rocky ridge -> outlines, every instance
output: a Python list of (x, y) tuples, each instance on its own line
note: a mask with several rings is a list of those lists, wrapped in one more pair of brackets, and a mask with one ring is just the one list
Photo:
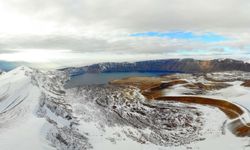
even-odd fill
[(175, 72), (186, 73), (206, 73), (210, 72), (231, 71), (244, 71), (249, 72), (250, 70), (250, 64), (243, 61), (236, 60), (232, 59), (222, 59), (206, 60), (184, 59), (166, 59), (162, 60), (156, 60), (142, 61), (131, 63), (126, 62), (122, 63), (100, 63), (82, 67), (67, 68), (61, 69), (73, 75), (81, 74), (86, 72), (89, 73), (112, 72), (170, 72), (177, 73)]

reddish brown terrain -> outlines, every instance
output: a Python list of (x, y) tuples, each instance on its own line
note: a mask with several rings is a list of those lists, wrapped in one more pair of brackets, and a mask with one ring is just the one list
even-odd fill
[[(241, 116), (244, 112), (241, 107), (230, 102), (226, 100), (208, 98), (197, 96), (164, 96), (162, 90), (167, 90), (173, 86), (182, 84), (184, 87), (192, 89), (198, 89), (206, 91), (209, 90), (216, 90), (225, 88), (231, 85), (230, 84), (219, 82), (212, 82), (208, 84), (200, 83), (191, 83), (179, 77), (180, 76), (171, 75), (170, 76), (166, 76), (155, 78), (157, 77), (132, 77), (119, 80), (115, 80), (110, 82), (110, 84), (130, 86), (134, 86), (140, 89), (142, 94), (148, 99), (150, 100), (171, 101), (175, 101), (185, 103), (191, 103), (211, 106), (219, 108), (228, 118), (234, 121), (228, 125), (229, 128), (232, 132), (234, 134), (241, 137), (250, 135), (250, 123), (246, 123), (242, 121)], [(242, 86), (250, 87), (250, 81), (245, 81)], [(201, 64), (209, 69), (209, 62), (205, 62)]]
[(240, 85), (247, 87), (250, 87), (250, 80), (245, 80), (247, 81), (243, 81), (245, 82)]

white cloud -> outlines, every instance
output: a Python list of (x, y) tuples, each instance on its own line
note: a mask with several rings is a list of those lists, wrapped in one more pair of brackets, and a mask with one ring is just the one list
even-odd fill
[(14, 50), (14, 52), (10, 53), (4, 53), (0, 54), (0, 60), (15, 61), (21, 61), (28, 60), (28, 62), (39, 63), (43, 63), (54, 62), (60, 60), (71, 59), (72, 55), (69, 50), (49, 50), (35, 49), (31, 49), (25, 50), (17, 49), (19, 50)]
[[(134, 60), (173, 57), (188, 57), (179, 52), (183, 50), (188, 51), (193, 55), (197, 52), (204, 51), (204, 57), (215, 57), (215, 55), (228, 56), (228, 52), (221, 50), (225, 47), (235, 50), (234, 54), (243, 55), (249, 51), (250, 31), (250, 19), (249, 14), (250, 4), (249, 0), (168, 0), (111, 0), (107, 1), (99, 0), (34, 0), (0, 0), (0, 59), (9, 60), (15, 60), (33, 62), (54, 62), (62, 64), (66, 62), (65, 60), (71, 59), (76, 63), (80, 63), (84, 60), (89, 62), (125, 60)], [(174, 31), (172, 30), (190, 31), (199, 34), (206, 32), (211, 32), (232, 38), (232, 40), (221, 42), (210, 43), (154, 37), (130, 37), (129, 34), (133, 33), (153, 31)], [(42, 53), (40, 58), (35, 57), (38, 53)], [(14, 49), (19, 51), (16, 52), (10, 51)], [(69, 50), (67, 52), (60, 50)]]

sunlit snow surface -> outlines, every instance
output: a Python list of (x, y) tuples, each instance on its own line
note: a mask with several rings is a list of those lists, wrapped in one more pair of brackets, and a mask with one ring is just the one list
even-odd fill
[[(213, 107), (169, 102), (152, 102), (146, 100), (140, 93), (138, 89), (130, 87), (123, 88), (103, 85), (104, 86), (87, 86), (68, 89), (63, 88), (64, 83), (68, 78), (63, 72), (55, 71), (44, 72), (26, 67), (20, 67), (12, 71), (4, 74), (0, 76), (0, 150), (52, 150), (57, 149), (62, 150), (107, 149), (111, 150), (116, 149), (125, 150), (129, 149), (134, 150), (161, 150), (210, 149), (231, 150), (248, 149), (250, 138), (239, 138), (232, 135), (225, 126), (228, 119), (219, 109)], [(250, 88), (241, 86), (242, 81), (227, 82), (233, 85), (224, 89), (208, 92), (199, 96), (202, 96), (225, 99), (236, 103), (250, 109)], [(181, 95), (193, 91), (180, 85), (176, 85), (166, 91), (165, 95)], [(187, 75), (186, 80), (194, 83), (197, 79), (201, 82), (208, 82), (203, 77), (195, 78)], [(226, 77), (229, 78), (239, 77), (241, 73), (228, 72)], [(225, 72), (211, 75), (216, 79), (225, 78)], [(249, 77), (247, 73), (240, 77), (244, 79)]]
[(31, 79), (27, 76), (25, 74), (24, 68), (19, 68), (17, 69), (5, 74), (0, 77), (0, 139), (0, 149), (5, 150), (16, 150), (14, 149), (23, 150), (27, 149), (42, 150), (52, 150), (56, 148), (49, 146), (47, 141), (43, 135), (44, 126), (46, 121), (44, 118), (38, 118), (35, 114), (36, 109), (39, 99), (41, 92), (38, 87), (31, 84)]

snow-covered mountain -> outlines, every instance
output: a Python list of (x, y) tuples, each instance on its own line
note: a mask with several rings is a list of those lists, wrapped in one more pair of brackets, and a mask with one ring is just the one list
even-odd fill
[[(1, 96), (0, 109), (1, 124), (0, 133), (1, 131), (0, 137), (1, 141), (0, 144), (1, 149), (7, 150), (20, 149), (18, 150), (31, 149), (54, 149), (53, 147), (60, 149), (85, 149), (90, 146), (84, 142), (84, 137), (77, 132), (74, 126), (79, 123), (73, 115), (71, 107), (65, 102), (64, 97), (65, 93), (62, 86), (67, 78), (65, 75), (59, 72), (43, 72), (25, 67), (20, 67), (5, 74), (0, 77)], [(71, 139), (67, 141), (62, 139)]]
[[(101, 85), (85, 86), (65, 89), (64, 84), (69, 78), (64, 71), (43, 71), (22, 66), (4, 74), (0, 75), (0, 147), (4, 150), (25, 150), (29, 149), (42, 150), (84, 150), (92, 149), (96, 150), (105, 149), (119, 149), (148, 150), (175, 149), (179, 150), (190, 149), (227, 149), (231, 148), (236, 149), (246, 149), (249, 139), (236, 137), (231, 133), (227, 127), (228, 118), (219, 108), (202, 105), (179, 103), (168, 101), (163, 101), (149, 100), (141, 94), (141, 91), (136, 87), (129, 86)], [(234, 97), (241, 96), (245, 98), (249, 92), (243, 92), (248, 89), (242, 86), (240, 91), (234, 90), (233, 86), (205, 95), (213, 97), (219, 96), (224, 97), (228, 94)], [(185, 92), (196, 92), (181, 86), (174, 86), (165, 93), (169, 95), (173, 94), (177, 95)], [(201, 82), (205, 82), (206, 78), (197, 77), (189, 75), (184, 77), (188, 81), (193, 82), (197, 81)], [(223, 73), (208, 74), (207, 78), (222, 79)], [(237, 88), (243, 81), (232, 81)], [(234, 79), (235, 73), (227, 73), (230, 78)], [(230, 93), (233, 89), (236, 93)], [(242, 78), (245, 80), (246, 73)], [(239, 103), (244, 105), (248, 103)]]

